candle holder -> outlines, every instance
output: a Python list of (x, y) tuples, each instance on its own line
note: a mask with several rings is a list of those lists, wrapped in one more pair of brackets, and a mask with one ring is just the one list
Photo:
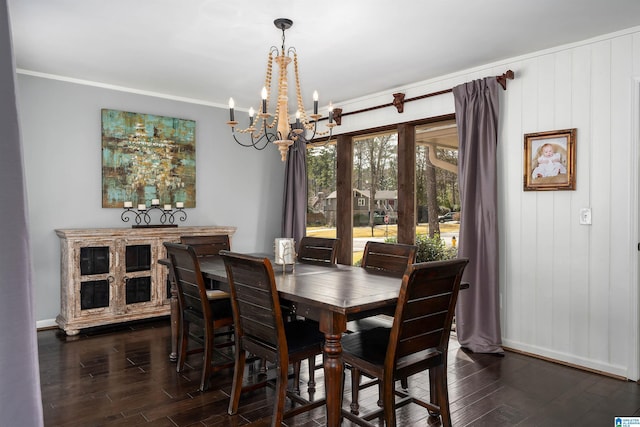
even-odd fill
[[(166, 205), (162, 208), (157, 204), (152, 204), (152, 206), (148, 208), (139, 205), (137, 210), (130, 206), (125, 206), (121, 216), (122, 222), (129, 222), (132, 216), (136, 224), (132, 224), (132, 228), (149, 228), (172, 227), (177, 227), (176, 220), (183, 222), (188, 218), (183, 206), (174, 208), (169, 205)], [(152, 224), (152, 216), (157, 218), (158, 223)]]
[(274, 242), (274, 255), (275, 264), (282, 265), (283, 274), (286, 272), (287, 266), (292, 266), (292, 272), (295, 272), (295, 262), (296, 260), (295, 243), (294, 239), (290, 238), (276, 238)]

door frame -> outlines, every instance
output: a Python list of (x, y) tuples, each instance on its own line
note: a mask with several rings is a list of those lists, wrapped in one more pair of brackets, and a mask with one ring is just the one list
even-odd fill
[(632, 199), (631, 226), (631, 262), (630, 299), (631, 303), (630, 310), (630, 316), (631, 322), (629, 334), (628, 358), (629, 359), (627, 375), (628, 380), (640, 381), (640, 315), (639, 311), (640, 303), (640, 278), (638, 273), (640, 269), (640, 172), (640, 76), (633, 78), (632, 87), (632, 95), (633, 101), (631, 122), (632, 127), (631, 155), (631, 186), (630, 190)]

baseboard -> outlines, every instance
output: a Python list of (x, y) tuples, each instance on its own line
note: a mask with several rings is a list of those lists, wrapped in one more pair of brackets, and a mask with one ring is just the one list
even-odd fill
[(553, 351), (548, 349), (529, 345), (518, 342), (503, 339), (503, 349), (518, 353), (575, 368), (619, 379), (627, 380), (627, 367), (608, 364), (580, 357), (570, 354)]
[(46, 319), (44, 320), (40, 320), (36, 322), (36, 326), (37, 330), (42, 330), (58, 328), (58, 326), (54, 319)]

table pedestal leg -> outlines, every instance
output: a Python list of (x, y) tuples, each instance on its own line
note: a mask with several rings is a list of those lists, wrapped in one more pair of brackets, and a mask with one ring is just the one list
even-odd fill
[(342, 407), (342, 392), (343, 372), (342, 349), (341, 340), (342, 334), (346, 329), (346, 317), (332, 315), (323, 317), (320, 323), (320, 328), (325, 335), (324, 356), (324, 361), (325, 391), (326, 395), (327, 425), (331, 427), (338, 427), (341, 423), (342, 417), (341, 413)]
[(325, 384), (327, 415), (327, 426), (339, 426), (341, 422), (342, 390), (343, 371), (341, 335), (335, 335), (325, 334), (324, 359)]

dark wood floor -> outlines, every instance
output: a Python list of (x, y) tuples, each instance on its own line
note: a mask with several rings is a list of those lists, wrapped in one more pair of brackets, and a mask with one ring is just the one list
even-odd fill
[[(240, 415), (230, 417), (226, 413), (231, 382), (231, 370), (220, 372), (213, 377), (214, 387), (203, 394), (197, 391), (199, 381), (197, 356), (192, 356), (191, 363), (181, 375), (175, 372), (175, 364), (168, 361), (170, 332), (168, 320), (159, 320), (82, 333), (76, 337), (66, 337), (58, 330), (39, 331), (38, 338), (45, 426), (210, 426), (269, 425), (274, 393), (268, 387), (241, 397)], [(640, 387), (635, 383), (615, 379), (508, 352), (503, 358), (487, 355), (466, 354), (452, 340), (449, 363), (449, 386), (453, 425), (458, 426), (614, 426), (613, 416), (640, 416)], [(398, 426), (439, 425), (420, 406), (410, 405), (398, 411)], [(286, 420), (288, 426), (310, 427), (324, 425), (324, 410), (320, 409)], [(427, 376), (414, 376), (410, 382), (410, 391), (425, 396), (429, 394)], [(376, 408), (377, 386), (362, 391), (360, 401), (363, 408)], [(316, 397), (323, 397), (322, 370), (318, 370)], [(344, 406), (348, 407), (350, 386), (347, 379)], [(345, 421), (343, 425), (352, 426), (351, 422)]]

